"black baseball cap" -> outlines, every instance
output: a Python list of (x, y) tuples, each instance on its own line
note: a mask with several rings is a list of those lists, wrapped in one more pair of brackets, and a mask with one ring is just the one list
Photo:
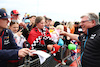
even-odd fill
[(9, 16), (8, 15), (4, 9), (0, 9), (0, 19), (9, 18), (11, 17)]

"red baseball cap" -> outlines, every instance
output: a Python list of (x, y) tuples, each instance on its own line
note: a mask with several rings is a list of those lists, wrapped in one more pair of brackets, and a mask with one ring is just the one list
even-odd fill
[(17, 10), (13, 10), (12, 9), (11, 14), (16, 15), (20, 15), (18, 11)]

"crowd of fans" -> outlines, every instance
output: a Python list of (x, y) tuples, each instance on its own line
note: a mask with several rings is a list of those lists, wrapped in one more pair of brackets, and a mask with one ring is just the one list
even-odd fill
[[(52, 19), (45, 16), (42, 16), (30, 15), (26, 13), (25, 14), (23, 18), (21, 19), (18, 17), (20, 17), (20, 13), (16, 10), (11, 10), (10, 16), (12, 17), (8, 20), (10, 20), (8, 24), (7, 28), (11, 30), (13, 34), (13, 36), (17, 45), (18, 46), (22, 48), (28, 48), (32, 50), (32, 49), (43, 50), (47, 52), (49, 52), (53, 50), (53, 47), (60, 48), (59, 44), (60, 45), (59, 43), (58, 45), (58, 41), (60, 44), (59, 39), (61, 39), (65, 42), (63, 43), (68, 45), (69, 44), (71, 40), (70, 37), (62, 36), (59, 35), (60, 31), (65, 31), (69, 33), (73, 33), (74, 35), (74, 33), (79, 34), (78, 30), (79, 26), (79, 22), (66, 22), (62, 21), (62, 22), (57, 21), (53, 21)], [(20, 63), (18, 63), (22, 60), (19, 60), (15, 62), (13, 61), (8, 61), (8, 66), (13, 66), (14, 64), (14, 67), (20, 65)], [(5, 7), (4, 9), (3, 7), (2, 9), (6, 11)], [(56, 52), (54, 52), (55, 54), (58, 50), (57, 48)], [(28, 44), (30, 45), (26, 45), (26, 43)], [(20, 21), (18, 20), (20, 19)]]
[[(15, 41), (18, 47), (23, 48), (27, 48), (31, 50), (42, 50), (48, 53), (49, 52), (51, 52), (53, 54), (58, 52), (60, 47), (63, 45), (67, 45), (71, 43), (75, 44), (77, 40), (77, 39), (72, 38), (75, 37), (71, 34), (80, 35), (82, 35), (84, 31), (83, 29), (83, 32), (80, 23), (82, 24), (82, 22), (76, 22), (78, 21), (73, 22), (69, 22), (61, 21), (63, 22), (55, 21), (54, 21), (50, 18), (46, 16), (42, 16), (30, 15), (26, 13), (25, 14), (23, 18), (22, 18), (20, 22), (19, 19), (20, 14), (19, 11), (15, 10), (11, 10), (10, 16), (12, 17), (8, 20), (10, 20), (7, 27), (12, 33)], [(21, 64), (22, 63), (23, 65), (23, 61), (24, 59), (20, 57), (20, 59), (16, 61), (12, 60), (7, 60), (7, 63), (8, 67), (15, 67)], [(64, 56), (67, 56), (68, 52), (68, 50), (67, 48), (65, 52), (67, 54)], [(78, 41), (76, 45), (80, 45), (80, 44)], [(83, 21), (85, 22), (90, 21), (92, 20), (86, 20), (88, 21)], [(2, 9), (6, 11), (3, 7)], [(59, 42), (59, 41), (63, 41), (64, 42)], [(71, 36), (69, 35), (70, 33), (71, 35)], [(34, 59), (34, 58), (35, 57), (31, 58)], [(62, 32), (63, 31), (65, 32)], [(66, 32), (68, 33), (65, 33)], [(72, 36), (74, 37), (71, 37)], [(27, 44), (29, 45), (26, 45)]]

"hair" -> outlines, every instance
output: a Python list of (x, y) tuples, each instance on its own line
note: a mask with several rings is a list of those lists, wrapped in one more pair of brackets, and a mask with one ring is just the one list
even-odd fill
[(58, 25), (57, 24), (56, 29), (61, 29), (59, 30), (64, 31), (64, 26), (62, 25)]
[(11, 21), (10, 24), (11, 27), (13, 24), (18, 24), (18, 22)]
[(36, 17), (37, 16), (33, 15), (28, 18)]
[(80, 23), (78, 22), (74, 22), (74, 24), (78, 25)]
[(47, 20), (49, 19), (45, 16), (44, 15), (45, 20)]
[(73, 26), (73, 22), (68, 22), (67, 25), (67, 26), (70, 30)]
[(0, 8), (3, 9), (7, 12), (6, 8)]
[(35, 23), (36, 24), (37, 24), (41, 22), (41, 20), (45, 20), (44, 17), (40, 16), (38, 16), (37, 18), (36, 16)]
[(90, 19), (88, 20), (95, 20), (97, 26), (99, 23), (99, 17), (94, 13), (88, 13), (80, 17), (82, 18), (86, 16)]
[(60, 25), (60, 23), (61, 22), (57, 21), (54, 23), (54, 27), (57, 27), (55, 26)]
[(41, 20), (45, 20), (45, 18), (41, 16), (37, 16), (39, 17), (36, 17), (35, 21), (35, 25), (33, 24), (31, 29), (35, 27), (37, 24), (41, 22)]

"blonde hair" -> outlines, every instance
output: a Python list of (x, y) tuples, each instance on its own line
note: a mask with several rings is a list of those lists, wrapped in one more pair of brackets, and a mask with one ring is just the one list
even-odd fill
[(6, 8), (0, 8), (3, 9), (7, 12)]
[(70, 30), (73, 26), (73, 22), (68, 22), (67, 25), (67, 26)]
[(59, 30), (64, 31), (64, 26), (62, 25), (57, 25), (56, 29), (61, 29)]

